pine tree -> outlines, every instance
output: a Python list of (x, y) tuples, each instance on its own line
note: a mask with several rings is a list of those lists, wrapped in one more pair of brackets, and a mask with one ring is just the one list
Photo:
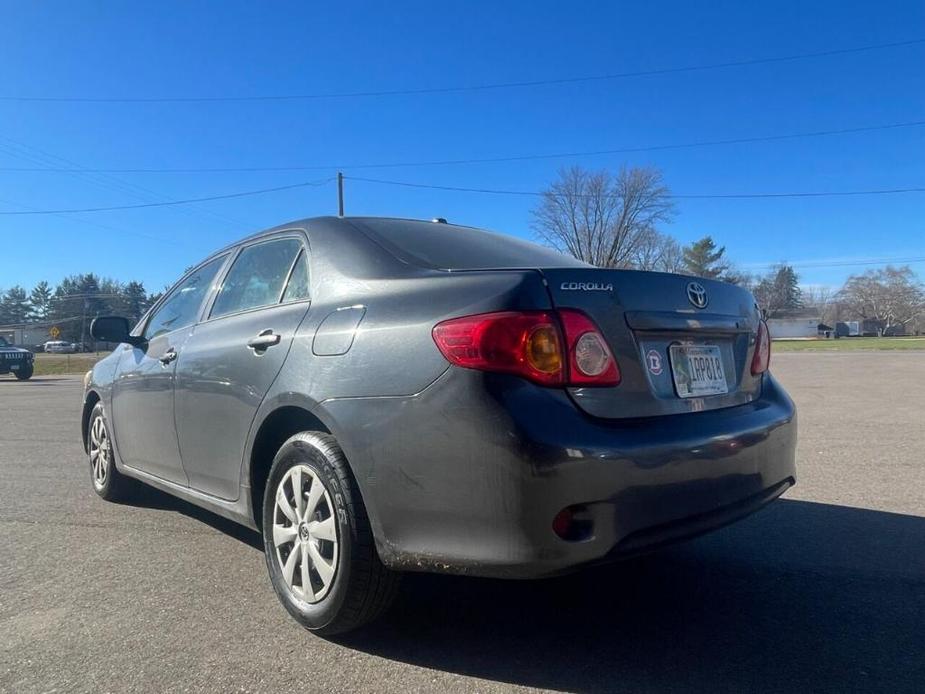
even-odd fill
[(803, 307), (802, 292), (799, 286), (799, 278), (792, 266), (782, 266), (779, 270), (775, 279), (779, 287), (784, 298), (785, 308), (790, 309), (799, 309)]
[(754, 290), (754, 294), (759, 305), (768, 317), (778, 317), (782, 311), (799, 309), (803, 307), (802, 292), (799, 286), (799, 278), (792, 266), (782, 264), (773, 269), (771, 273), (760, 280)]
[(3, 294), (2, 301), (0, 301), (0, 323), (7, 324), (13, 324), (25, 322), (29, 314), (30, 309), (27, 296), (25, 289), (18, 285), (9, 289)]
[(56, 288), (55, 293), (50, 306), (49, 319), (55, 323), (61, 332), (60, 339), (71, 341), (78, 341), (82, 339), (84, 334), (84, 316), (93, 317), (92, 309), (98, 308), (92, 298), (93, 294), (99, 293), (98, 279), (92, 273), (84, 275), (74, 275), (64, 278)]
[(685, 273), (693, 275), (713, 279), (720, 278), (729, 268), (729, 264), (724, 261), (725, 247), (716, 248), (716, 244), (710, 236), (706, 236), (683, 249), (683, 262)]
[(49, 284), (43, 280), (36, 285), (32, 290), (30, 296), (30, 300), (31, 308), (30, 317), (36, 319), (43, 320), (47, 318), (49, 313), (51, 301), (53, 293)]
[(148, 306), (148, 299), (146, 291), (142, 283), (135, 281), (129, 281), (123, 288), (123, 293), (126, 317), (134, 322), (141, 318)]

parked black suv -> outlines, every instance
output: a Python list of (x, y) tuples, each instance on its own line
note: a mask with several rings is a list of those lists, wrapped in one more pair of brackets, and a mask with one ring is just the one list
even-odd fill
[(34, 355), (28, 350), (10, 345), (5, 338), (0, 337), (0, 374), (12, 373), (18, 380), (27, 380), (33, 375), (34, 365)]

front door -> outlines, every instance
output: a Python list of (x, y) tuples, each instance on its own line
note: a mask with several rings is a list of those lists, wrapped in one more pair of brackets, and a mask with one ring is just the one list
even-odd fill
[(301, 235), (284, 235), (243, 247), (217, 292), (208, 318), (197, 325), (177, 362), (175, 409), (181, 457), (192, 488), (225, 499), (237, 499), (244, 448), (257, 410), (285, 361), (295, 333), (308, 310), (308, 263)]
[(171, 482), (187, 485), (188, 480), (183, 468), (177, 439), (174, 414), (174, 389), (176, 362), (185, 347), (215, 277), (228, 256), (222, 256), (206, 263), (188, 275), (176, 285), (148, 320), (143, 333), (146, 341), (137, 347), (124, 346), (112, 392), (112, 428), (120, 458), (124, 464)]

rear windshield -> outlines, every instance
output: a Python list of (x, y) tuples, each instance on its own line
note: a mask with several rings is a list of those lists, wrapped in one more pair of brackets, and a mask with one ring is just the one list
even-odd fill
[(472, 228), (439, 223), (405, 220), (350, 220), (356, 226), (403, 261), (425, 267), (449, 270), (515, 268), (587, 267), (585, 263), (551, 249), (513, 237)]

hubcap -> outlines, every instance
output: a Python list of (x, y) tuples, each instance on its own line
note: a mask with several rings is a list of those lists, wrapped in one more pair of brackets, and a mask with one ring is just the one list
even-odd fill
[(112, 456), (111, 444), (102, 416), (97, 416), (91, 425), (90, 436), (89, 454), (92, 472), (92, 480), (95, 488), (99, 490), (105, 486), (109, 473)]
[(286, 584), (294, 596), (306, 602), (315, 603), (324, 598), (333, 584), (338, 560), (338, 545), (336, 521), (330, 496), (319, 478), (307, 465), (296, 465), (286, 473), (276, 490), (272, 529), (276, 560)]

